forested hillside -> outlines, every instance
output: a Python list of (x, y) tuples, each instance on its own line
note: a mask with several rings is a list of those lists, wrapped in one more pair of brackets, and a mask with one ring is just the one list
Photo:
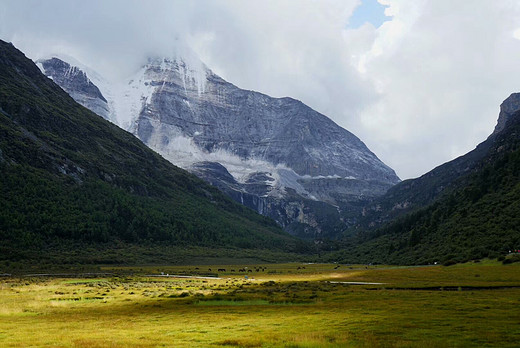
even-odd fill
[(502, 255), (520, 247), (520, 112), (516, 112), (508, 117), (503, 130), (496, 132), (472, 152), (440, 167), (420, 178), (399, 185), (408, 185), (408, 198), (405, 189), (400, 188), (401, 200), (413, 200), (411, 195), (424, 190), (424, 185), (431, 185), (425, 189), (435, 188), (439, 179), (446, 178), (433, 172), (446, 173), (446, 168), (459, 169), (466, 172), (445, 183), (446, 187), (431, 200), (422, 205), (418, 204), (409, 213), (399, 216), (378, 228), (372, 229), (363, 228), (359, 231), (352, 232), (343, 240), (342, 245), (346, 249), (334, 255), (340, 260), (349, 261), (408, 264), (424, 264), (428, 263), (462, 261)]
[(66, 241), (71, 241), (109, 245), (116, 242), (133, 243), (160, 243), (164, 245), (198, 245), (216, 247), (267, 248), (284, 251), (305, 248), (303, 244), (286, 234), (272, 221), (230, 200), (214, 188), (187, 172), (174, 166), (149, 149), (133, 136), (76, 103), (67, 93), (42, 74), (34, 64), (10, 44), (0, 41), (0, 241), (0, 258), (23, 258), (27, 250), (58, 247)]

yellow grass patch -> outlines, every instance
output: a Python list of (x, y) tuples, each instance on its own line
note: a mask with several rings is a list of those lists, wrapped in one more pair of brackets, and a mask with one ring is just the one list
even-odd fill
[[(227, 270), (219, 273), (219, 279), (178, 278), (144, 276), (153, 274), (196, 273), (198, 266), (150, 267), (138, 275), (96, 279), (4, 279), (0, 286), (0, 346), (13, 347), (41, 346), (90, 347), (153, 347), (160, 346), (183, 347), (329, 347), (416, 346), (424, 347), (455, 346), (505, 346), (520, 339), (520, 316), (517, 310), (520, 306), (520, 266), (485, 263), (447, 267), (379, 267), (293, 264), (263, 265), (262, 271), (239, 274), (233, 265), (203, 266)], [(352, 285), (337, 283), (339, 281), (381, 282), (385, 285)], [(261, 265), (247, 265), (256, 269)], [(111, 269), (115, 273), (123, 271)]]

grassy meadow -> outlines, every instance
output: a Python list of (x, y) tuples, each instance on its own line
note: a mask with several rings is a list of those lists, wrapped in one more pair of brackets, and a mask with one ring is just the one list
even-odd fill
[(69, 277), (6, 277), (0, 279), (0, 347), (48, 346), (69, 347), (154, 347), (158, 346), (181, 347), (409, 347), (518, 346), (520, 341), (520, 264), (502, 265), (494, 260), (450, 266), (400, 267), (294, 263), (290, 264), (120, 267), (101, 267), (98, 272), (111, 274)]

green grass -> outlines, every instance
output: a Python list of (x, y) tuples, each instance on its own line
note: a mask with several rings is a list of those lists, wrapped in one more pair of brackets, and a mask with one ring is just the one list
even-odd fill
[(247, 301), (247, 300), (242, 301), (226, 300), (208, 300), (206, 301), (201, 301), (197, 302), (197, 305), (206, 306), (245, 306), (266, 305), (270, 305), (269, 301), (265, 300), (251, 300)]
[[(0, 346), (13, 347), (39, 346), (90, 347), (154, 347), (158, 346), (195, 347), (384, 347), (507, 346), (520, 340), (520, 264), (503, 265), (497, 262), (488, 261), (447, 267), (375, 267), (296, 263), (282, 264), (240, 265), (241, 269), (263, 269), (247, 278), (242, 274), (219, 274), (220, 279), (148, 277), (143, 275), (160, 271), (185, 273), (201, 271), (202, 266), (154, 266), (118, 269), (114, 266), (111, 270), (119, 276), (93, 279), (27, 278), (6, 278), (0, 284)], [(418, 290), (427, 286), (481, 287), (465, 291)], [(361, 281), (386, 283), (378, 286), (354, 286), (331, 281)], [(209, 265), (208, 268), (226, 268), (230, 265)]]

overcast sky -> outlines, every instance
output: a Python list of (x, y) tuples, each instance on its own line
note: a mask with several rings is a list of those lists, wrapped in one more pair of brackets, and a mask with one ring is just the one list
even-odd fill
[(498, 116), (500, 103), (511, 93), (520, 91), (520, 0), (378, 0), (293, 0), (183, 0), (135, 0), (3, 0), (0, 4), (0, 39), (12, 42), (32, 59), (55, 52), (69, 55), (111, 78), (127, 76), (134, 72), (148, 55), (168, 55), (179, 41), (185, 41), (213, 71), (242, 88), (259, 91), (276, 97), (289, 96), (301, 100), (355, 134), (403, 179), (418, 176), (445, 162), (471, 150), (492, 132)]

